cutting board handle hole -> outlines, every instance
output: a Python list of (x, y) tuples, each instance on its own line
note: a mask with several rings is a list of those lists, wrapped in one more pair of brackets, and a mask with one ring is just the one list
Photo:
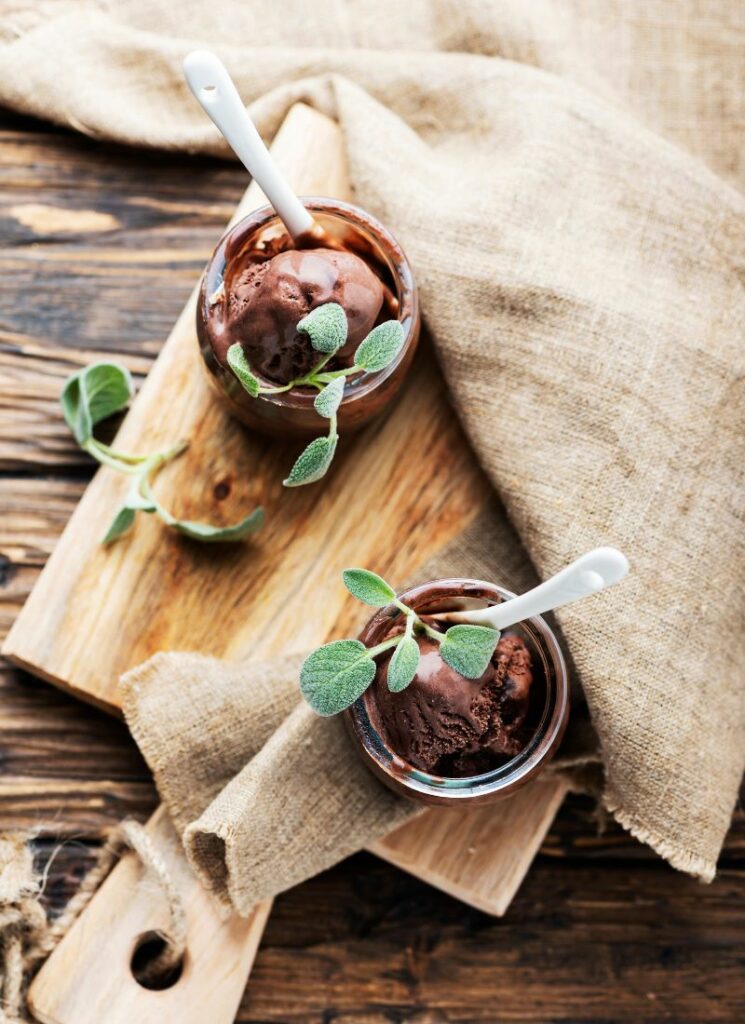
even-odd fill
[(168, 954), (170, 943), (167, 935), (158, 931), (150, 930), (141, 934), (136, 941), (130, 964), (132, 975), (139, 984), (146, 989), (159, 991), (169, 988), (176, 984), (182, 975), (184, 960), (183, 956), (174, 964)]

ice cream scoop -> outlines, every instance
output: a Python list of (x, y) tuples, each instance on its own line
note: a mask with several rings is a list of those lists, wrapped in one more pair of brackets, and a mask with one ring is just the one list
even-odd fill
[(346, 313), (348, 329), (347, 343), (334, 355), (334, 366), (352, 366), (356, 349), (374, 326), (383, 306), (384, 294), (380, 280), (360, 257), (351, 252), (320, 248), (283, 251), (265, 260), (247, 260), (233, 270), (226, 286), (228, 300), (226, 341), (241, 343), (251, 366), (263, 377), (283, 385), (306, 374), (319, 362), (321, 355), (312, 348), (308, 335), (297, 330), (297, 323), (317, 306), (332, 302), (340, 304)]
[(416, 675), (405, 690), (393, 694), (388, 687), (389, 654), (381, 660), (369, 700), (371, 718), (385, 740), (403, 760), (420, 770), (448, 777), (470, 776), (493, 769), (518, 754), (528, 741), (529, 733), (524, 729), (535, 672), (532, 653), (524, 637), (513, 633), (502, 636), (486, 671), (479, 679), (467, 679), (446, 664), (441, 657), (439, 643), (427, 636), (419, 637), (420, 659)]

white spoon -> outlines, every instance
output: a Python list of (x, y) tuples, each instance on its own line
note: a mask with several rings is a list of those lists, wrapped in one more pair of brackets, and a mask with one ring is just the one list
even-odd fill
[(208, 51), (198, 50), (188, 54), (183, 64), (186, 80), (193, 94), (262, 190), (284, 224), (290, 236), (295, 240), (301, 235), (312, 232), (316, 225), (313, 218), (294, 193), (274, 161), (246, 110), (234, 83), (224, 65), (216, 55)]
[(619, 551), (610, 547), (602, 547), (593, 550), (582, 556), (548, 580), (522, 595), (483, 609), (437, 614), (437, 619), (457, 623), (479, 624), (502, 630), (528, 618), (553, 610), (602, 590), (618, 582), (627, 574), (629, 567), (628, 559)]

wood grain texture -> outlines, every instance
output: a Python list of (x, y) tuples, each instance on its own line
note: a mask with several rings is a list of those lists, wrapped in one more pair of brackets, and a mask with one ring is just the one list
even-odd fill
[[(674, 872), (612, 822), (599, 834), (591, 800), (569, 796), (507, 916), (497, 922), (369, 855), (360, 854), (277, 899), (237, 1018), (243, 1024), (267, 1022), (368, 1024), (568, 1021), (616, 1022), (673, 1021), (677, 1024), (741, 1021), (745, 992), (745, 815), (738, 809), (715, 883), (704, 887)], [(237, 165), (195, 157), (133, 151), (102, 144), (22, 117), (0, 113), (0, 351), (25, 383), (27, 410), (49, 385), (44, 362), (66, 364), (116, 351), (140, 377), (150, 365), (242, 190), (243, 172)], [(11, 667), (0, 676), (0, 829), (34, 828), (40, 870), (49, 866), (44, 898), (54, 913), (64, 905), (93, 861), (102, 831), (128, 812), (143, 821), (154, 807), (155, 789), (127, 731), (120, 723)], [(32, 439), (12, 429), (18, 408), (3, 363), (0, 369), (0, 436), (13, 444), (0, 469), (0, 597), (3, 632), (15, 617), (85, 486), (91, 463), (77, 452), (63, 425), (51, 389)], [(112, 212), (121, 225), (109, 233), (44, 235), (14, 221), (7, 208), (30, 203)], [(146, 316), (138, 308), (147, 279), (154, 283)], [(57, 437), (62, 456), (48, 459), (47, 437)]]
[(44, 1024), (130, 1024), (136, 1022), (171, 1020), (184, 1024), (203, 1024), (204, 1020), (233, 1022), (271, 906), (268, 902), (257, 906), (249, 918), (226, 917), (193, 878), (182, 854), (180, 841), (164, 808), (155, 814), (149, 833), (182, 899), (187, 924), (187, 949), (178, 983), (160, 990), (142, 987), (129, 967), (138, 942), (153, 931), (168, 935), (168, 908), (155, 880), (149, 877), (138, 858), (129, 854), (121, 861), (39, 971), (30, 988), (28, 1001), (33, 1014)]
[(566, 794), (566, 787), (562, 781), (543, 780), (493, 806), (465, 812), (455, 809), (438, 809), (404, 826), (369, 848), (372, 852), (485, 912), (498, 916), (505, 913), (524, 878)]
[[(394, 579), (404, 579), (470, 521), (486, 498), (487, 490), (447, 401), (442, 380), (426, 357), (418, 359), (403, 398), (388, 418), (347, 443), (322, 488), (281, 490), (282, 465), (290, 465), (288, 448), (249, 434), (227, 416), (207, 386), (196, 344), (192, 295), (118, 434), (116, 444), (126, 451), (147, 451), (165, 447), (186, 436), (192, 448), (158, 482), (165, 503), (186, 518), (224, 518), (258, 502), (269, 507), (269, 520), (257, 542), (224, 549), (196, 545), (166, 532), (158, 521), (141, 518), (132, 536), (107, 549), (99, 544), (129, 483), (107, 469), (99, 472), (83, 497), (3, 648), (15, 663), (104, 708), (117, 708), (119, 675), (158, 651), (191, 649), (225, 658), (257, 658), (306, 649), (360, 625), (360, 610), (342, 588), (340, 569), (347, 564), (371, 565)], [(521, 793), (508, 806), (481, 810), (459, 829), (414, 823), (393, 842), (377, 846), (392, 862), (429, 873), (431, 880), (488, 911), (504, 913), (553, 817), (530, 793)], [(298, 192), (349, 196), (342, 140), (336, 125), (300, 105), (292, 110), (273, 145), (274, 154)], [(468, 853), (485, 833), (498, 849), (493, 870), (472, 871)], [(252, 184), (234, 219), (265, 201)], [(546, 805), (555, 813), (563, 793), (562, 784), (549, 783), (552, 793)], [(417, 436), (420, 455), (412, 460), (410, 437)], [(65, 217), (58, 213), (53, 224), (60, 230)], [(441, 838), (434, 854), (430, 847), (434, 836)], [(313, 600), (321, 587), (325, 601)], [(70, 230), (81, 220), (73, 213)], [(211, 498), (205, 511), (203, 491)]]

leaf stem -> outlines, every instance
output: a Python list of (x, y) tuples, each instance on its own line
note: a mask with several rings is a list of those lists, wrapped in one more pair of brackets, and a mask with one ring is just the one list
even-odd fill
[(81, 447), (98, 462), (126, 475), (137, 475), (140, 471), (140, 465), (130, 465), (121, 459), (117, 453), (110, 454), (93, 438), (89, 438)]
[(376, 646), (368, 650), (368, 655), (372, 658), (397, 645), (403, 638), (403, 633), (396, 636), (389, 638)]
[(108, 445), (96, 439), (91, 439), (99, 450), (125, 463), (134, 465), (145, 462), (151, 456), (147, 455), (136, 455), (119, 452)]
[(440, 643), (442, 643), (445, 638), (444, 634), (430, 627), (417, 616), (418, 623), (421, 627), (426, 635)]
[(428, 636), (440, 642), (444, 640), (444, 635), (424, 622), (415, 611), (396, 598), (392, 603), (407, 616), (407, 630), (409, 630), (409, 622), (412, 630), (415, 625)]
[(341, 377), (346, 377), (356, 373), (363, 372), (363, 369), (355, 364), (352, 366), (347, 368), (314, 375), (317, 380), (324, 384), (329, 383), (335, 379)]

